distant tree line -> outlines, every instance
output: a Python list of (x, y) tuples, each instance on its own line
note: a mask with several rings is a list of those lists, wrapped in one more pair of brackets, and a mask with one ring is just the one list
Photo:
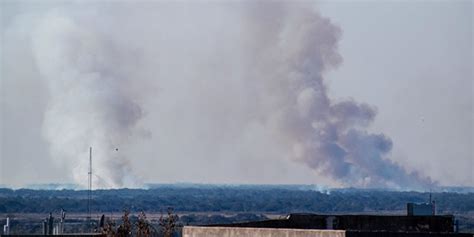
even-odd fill
[[(121, 212), (125, 208), (133, 212), (159, 212), (170, 206), (174, 207), (175, 212), (229, 212), (270, 213), (310, 212), (323, 213), (351, 213), (405, 210), (407, 202), (428, 202), (429, 193), (417, 192), (403, 192), (376, 190), (361, 190), (357, 189), (340, 191), (332, 191), (328, 193), (310, 190), (301, 190), (275, 187), (271, 188), (262, 188), (249, 186), (243, 187), (211, 187), (207, 188), (177, 187), (171, 187), (167, 186), (150, 189), (132, 189), (94, 190), (91, 207), (94, 212)], [(87, 191), (59, 190), (0, 189), (0, 213), (46, 213), (63, 208), (69, 212), (87, 212)], [(443, 193), (433, 193), (433, 198), (436, 202), (438, 213), (442, 214), (474, 212), (474, 193)]]

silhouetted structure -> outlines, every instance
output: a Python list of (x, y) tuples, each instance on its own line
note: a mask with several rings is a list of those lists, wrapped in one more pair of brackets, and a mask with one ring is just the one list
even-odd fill
[(192, 227), (194, 226), (185, 226), (183, 229), (183, 237), (218, 237), (241, 236), (287, 236), (298, 237), (302, 236), (309, 237), (315, 236), (319, 237), (323, 236), (328, 237), (395, 237), (408, 236), (431, 237), (453, 236), (462, 237), (473, 237), (473, 234), (468, 234), (454, 233), (455, 222), (453, 215), (433, 216), (435, 215), (413, 216), (391, 216), (369, 215), (328, 215), (306, 214), (290, 214), (286, 218), (251, 222), (229, 224), (211, 225)]
[(252, 222), (230, 224), (218, 225), (207, 225), (210, 226), (233, 227), (273, 228), (302, 229), (323, 229), (346, 230), (355, 230), (359, 231), (363, 230), (378, 231), (411, 232), (439, 232), (450, 233), (454, 231), (454, 218), (452, 215), (436, 216), (392, 216), (370, 215), (328, 215), (306, 214), (290, 214), (284, 219), (277, 219)]

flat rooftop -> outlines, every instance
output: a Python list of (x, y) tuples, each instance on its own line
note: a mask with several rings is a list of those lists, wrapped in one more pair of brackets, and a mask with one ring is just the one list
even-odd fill
[(299, 213), (289, 214), (286, 218), (274, 219), (261, 221), (227, 224), (205, 225), (209, 227), (238, 227), (259, 228), (304, 229), (318, 229), (341, 230), (368, 231), (414, 232), (454, 233), (454, 217), (450, 215), (422, 216), (409, 216), (369, 215), (327, 215)]

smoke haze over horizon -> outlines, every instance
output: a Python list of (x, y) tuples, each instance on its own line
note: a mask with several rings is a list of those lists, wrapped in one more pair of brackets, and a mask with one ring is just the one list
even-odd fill
[[(10, 17), (2, 29), (2, 93), (9, 88), (29, 88), (2, 96), (2, 111), (13, 111), (16, 99), (29, 95), (33, 97), (31, 113), (40, 114), (42, 119), (36, 122), (41, 139), (37, 144), (44, 144), (42, 161), (80, 185), (87, 185), (88, 147), (93, 146), (94, 187), (103, 188), (138, 187), (149, 181), (184, 181), (226, 183), (287, 183), (301, 182), (341, 187), (382, 187), (404, 189), (425, 189), (438, 185), (440, 177), (424, 171), (423, 167), (413, 167), (409, 161), (401, 162), (392, 151), (398, 144), (382, 129), (374, 129), (371, 125), (377, 122), (377, 113), (391, 108), (376, 107), (356, 98), (338, 97), (331, 94), (327, 75), (341, 67), (344, 57), (339, 48), (344, 29), (320, 12), (316, 3), (300, 2), (291, 4), (283, 2), (150, 2), (121, 2), (51, 3), (35, 8), (9, 3), (20, 12)], [(2, 147), (15, 145), (7, 142), (10, 124), (2, 121)], [(15, 154), (2, 151), (2, 174), (6, 163), (13, 167), (14, 162), (5, 157)], [(12, 78), (31, 78), (24, 85), (15, 86)], [(27, 143), (36, 143), (26, 134), (25, 142), (16, 145), (23, 149), (28, 149)], [(465, 185), (474, 184), (471, 172), (464, 173)], [(22, 120), (9, 120), (18, 130)], [(372, 84), (360, 84), (359, 87), (372, 91)], [(11, 182), (2, 175), (0, 184)], [(472, 160), (472, 152), (462, 159)]]

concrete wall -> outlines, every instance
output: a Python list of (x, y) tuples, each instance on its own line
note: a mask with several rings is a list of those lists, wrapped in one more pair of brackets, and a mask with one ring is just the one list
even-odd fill
[(414, 232), (397, 232), (375, 231), (374, 232), (368, 231), (355, 231), (333, 230), (284, 229), (282, 228), (259, 228), (237, 227), (207, 227), (185, 226), (183, 228), (182, 237), (474, 237), (474, 234), (450, 233), (430, 233), (422, 232), (418, 233)]
[(183, 237), (258, 237), (325, 237), (345, 237), (345, 231), (341, 230), (314, 230), (292, 229), (259, 228), (226, 227), (206, 227), (185, 226), (183, 229)]

